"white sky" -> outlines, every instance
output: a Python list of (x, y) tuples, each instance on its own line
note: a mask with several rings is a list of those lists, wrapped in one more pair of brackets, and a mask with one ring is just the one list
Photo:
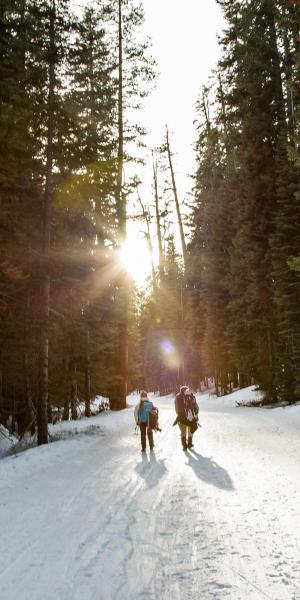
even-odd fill
[[(138, 120), (149, 132), (146, 138), (146, 144), (150, 150), (146, 159), (146, 166), (138, 168), (139, 176), (142, 181), (140, 192), (146, 205), (153, 203), (152, 181), (152, 164), (151, 149), (161, 145), (165, 138), (165, 127), (168, 123), (177, 189), (180, 202), (184, 206), (188, 194), (192, 189), (193, 182), (189, 176), (195, 173), (195, 152), (193, 146), (196, 139), (195, 123), (196, 111), (196, 103), (201, 87), (207, 83), (212, 70), (216, 65), (221, 53), (217, 38), (225, 25), (220, 8), (214, 0), (142, 0), (145, 11), (144, 33), (152, 39), (152, 53), (156, 61), (159, 74), (155, 90), (143, 102), (143, 109), (139, 111)], [(145, 281), (145, 273), (150, 274), (150, 268), (147, 257), (146, 243), (141, 232), (143, 226), (135, 221), (129, 221), (127, 225), (128, 241), (131, 254), (135, 253), (138, 260), (128, 262), (129, 269), (139, 285)], [(174, 208), (174, 235), (176, 244), (181, 250), (178, 226)], [(154, 250), (157, 250), (154, 238)], [(157, 258), (155, 251), (155, 263)]]
[[(143, 109), (138, 112), (137, 119), (149, 132), (145, 141), (149, 149), (159, 146), (165, 141), (165, 125), (168, 124), (176, 181), (180, 202), (184, 202), (192, 187), (192, 182), (189, 176), (195, 173), (195, 153), (193, 147), (196, 138), (195, 125), (196, 111), (195, 106), (200, 89), (207, 81), (220, 56), (220, 48), (217, 41), (217, 36), (224, 26), (221, 10), (215, 0), (142, 0), (145, 11), (145, 22), (142, 33), (152, 38), (152, 54), (157, 62), (159, 75), (157, 79), (156, 89), (143, 101)], [(140, 231), (142, 225), (134, 221), (129, 221), (127, 226), (129, 245), (126, 252), (128, 262), (134, 263), (129, 257), (134, 253), (139, 256), (139, 262), (147, 262), (146, 244)], [(152, 200), (152, 159), (149, 151), (145, 168), (127, 165), (126, 171), (129, 176), (137, 171), (143, 183), (140, 191), (145, 203), (149, 204)], [(92, 1), (82, 0), (77, 5), (77, 0), (72, 0), (74, 5), (83, 7)], [(178, 227), (174, 226), (175, 240), (179, 242)], [(130, 201), (127, 212), (132, 213), (132, 206)], [(140, 264), (141, 280), (143, 279), (143, 268)], [(133, 275), (138, 280), (138, 276), (133, 268)], [(145, 265), (148, 272), (150, 267)]]
[(141, 113), (140, 120), (149, 130), (147, 144), (151, 147), (162, 144), (164, 139), (166, 122), (169, 127), (176, 174), (177, 186), (182, 201), (186, 193), (192, 187), (187, 175), (193, 173), (195, 167), (193, 145), (195, 138), (195, 126), (193, 122), (196, 115), (195, 106), (200, 87), (207, 82), (211, 71), (216, 64), (221, 52), (217, 42), (217, 35), (224, 25), (220, 8), (214, 0), (143, 0), (145, 11), (145, 33), (151, 37), (153, 44), (153, 55), (157, 62), (160, 75), (157, 82), (157, 89), (144, 101), (145, 107)]

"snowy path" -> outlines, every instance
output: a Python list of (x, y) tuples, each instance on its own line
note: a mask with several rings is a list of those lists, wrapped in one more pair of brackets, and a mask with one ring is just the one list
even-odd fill
[(178, 429), (172, 427), (174, 416), (172, 399), (158, 399), (163, 430), (156, 438), (155, 454), (141, 455), (137, 436), (133, 433), (132, 410), (92, 418), (102, 428), (93, 435), (82, 435), (4, 459), (0, 463), (0, 600), (211, 600), (261, 600), (300, 600), (300, 469), (299, 412), (233, 408), (234, 402), (211, 399), (204, 395), (199, 397), (203, 427), (195, 436), (195, 451), (185, 453), (180, 449)]

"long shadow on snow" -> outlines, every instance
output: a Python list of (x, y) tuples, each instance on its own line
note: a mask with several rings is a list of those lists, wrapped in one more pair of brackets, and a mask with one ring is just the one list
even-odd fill
[(152, 451), (149, 456), (143, 453), (141, 459), (143, 460), (136, 465), (135, 469), (139, 476), (145, 480), (146, 485), (150, 488), (154, 487), (158, 484), (160, 479), (166, 474), (167, 470), (164, 464), (164, 460), (157, 461), (156, 457), (154, 452)]
[(199, 479), (200, 479), (221, 489), (232, 491), (234, 488), (232, 481), (229, 475), (225, 469), (220, 466), (213, 460), (211, 458), (205, 457), (198, 453), (193, 450), (185, 455), (188, 457), (189, 464), (192, 468)]

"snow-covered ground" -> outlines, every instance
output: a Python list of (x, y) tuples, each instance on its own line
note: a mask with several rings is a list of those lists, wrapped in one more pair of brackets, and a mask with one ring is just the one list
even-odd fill
[(18, 439), (14, 436), (9, 434), (9, 432), (4, 426), (0, 424), (0, 458), (5, 455), (18, 444)]
[(68, 425), (64, 423), (53, 427), (52, 436), (60, 430), (61, 441), (4, 458), (0, 462), (0, 595), (1, 600), (236, 600), (300, 600), (300, 406), (272, 409), (240, 408), (235, 403), (253, 398), (254, 392), (249, 388), (219, 399), (203, 394), (198, 396), (201, 413), (202, 428), (195, 433), (195, 450), (184, 453), (180, 447), (178, 427), (171, 427), (174, 420), (173, 398), (169, 397), (154, 399), (160, 410), (162, 431), (155, 436), (155, 452), (141, 455), (138, 435), (134, 431), (132, 407), (119, 413), (106, 413)]

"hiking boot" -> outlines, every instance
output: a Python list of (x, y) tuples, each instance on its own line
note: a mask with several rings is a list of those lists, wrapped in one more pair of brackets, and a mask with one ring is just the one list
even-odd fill
[(194, 447), (194, 446), (191, 439), (189, 439), (188, 442), (187, 446), (189, 450), (190, 449)]

